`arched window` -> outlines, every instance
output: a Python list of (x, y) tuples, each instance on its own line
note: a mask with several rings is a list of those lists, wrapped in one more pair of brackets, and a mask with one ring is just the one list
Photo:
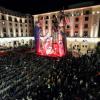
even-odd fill
[(78, 22), (79, 20), (78, 16), (77, 18), (76, 16), (75, 21)]
[(18, 22), (17, 18), (15, 18), (15, 22)]
[(9, 23), (10, 26), (12, 26), (12, 23)]
[(22, 24), (19, 25), (22, 27)]
[(27, 20), (25, 18), (25, 23), (27, 23)]
[(92, 13), (92, 10), (90, 9), (86, 10), (84, 10), (83, 13), (84, 15), (88, 15)]
[(13, 18), (9, 17), (9, 21), (12, 21), (12, 19)]
[(31, 23), (31, 20), (29, 20), (29, 23)]
[(27, 34), (27, 30), (26, 28), (26, 32)]
[(6, 28), (4, 26), (3, 31), (4, 32), (6, 32)]
[(45, 21), (45, 24), (48, 24), (48, 21)]
[(20, 23), (22, 23), (22, 19), (20, 19)]
[(5, 16), (3, 14), (1, 17), (2, 20), (5, 20)]
[(49, 19), (48, 15), (47, 17), (46, 15), (46, 19)]
[(18, 29), (16, 29), (16, 32), (18, 32)]
[(21, 29), (21, 32), (23, 32), (23, 29)]
[(52, 14), (52, 18), (55, 18), (57, 16), (53, 15)]

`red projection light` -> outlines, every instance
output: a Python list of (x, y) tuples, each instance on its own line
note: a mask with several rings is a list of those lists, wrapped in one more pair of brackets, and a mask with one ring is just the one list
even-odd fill
[[(65, 55), (63, 43), (62, 41), (57, 41), (56, 43), (52, 43), (52, 39), (51, 39), (47, 41), (46, 40), (43, 44), (42, 42), (44, 41), (38, 41), (37, 46), (38, 44), (36, 51), (37, 49), (37, 55), (45, 56), (54, 57), (61, 57)], [(41, 46), (41, 44), (42, 44), (42, 45)]]
[[(62, 14), (61, 12), (60, 17), (61, 15), (60, 20), (60, 22), (58, 22), (56, 16), (53, 17), (53, 22), (51, 26), (52, 26), (51, 30), (50, 28), (51, 32), (49, 32), (49, 28), (47, 27), (45, 30), (44, 27), (43, 21), (44, 19), (39, 17), (42, 17), (40, 16), (39, 15), (38, 21), (35, 22), (34, 32), (35, 32), (36, 45), (36, 49), (37, 55), (40, 55), (54, 57), (61, 57), (65, 55), (65, 49), (64, 45), (65, 46), (64, 44), (66, 40), (63, 39), (65, 39), (64, 36), (65, 36), (63, 31), (64, 29), (64, 22), (65, 22), (64, 18), (62, 19), (61, 19), (63, 15)], [(67, 24), (70, 23), (69, 19), (67, 19)], [(55, 24), (57, 23), (58, 25)]]

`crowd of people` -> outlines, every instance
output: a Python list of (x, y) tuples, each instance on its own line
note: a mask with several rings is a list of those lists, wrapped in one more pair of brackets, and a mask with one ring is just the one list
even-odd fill
[(90, 56), (86, 55), (84, 55), (81, 57), (76, 58), (70, 55), (67, 55), (61, 58), (52, 58), (40, 56), (35, 55), (37, 54), (29, 53), (21, 53), (13, 52), (15, 53), (11, 53), (8, 55), (0, 57), (0, 100), (100, 100), (100, 54), (95, 53)]

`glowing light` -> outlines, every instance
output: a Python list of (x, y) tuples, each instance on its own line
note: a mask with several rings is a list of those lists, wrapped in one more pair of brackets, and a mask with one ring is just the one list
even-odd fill
[(2, 22), (3, 26), (5, 23), (6, 22)]
[(15, 38), (0, 38), (0, 43), (7, 43), (5, 42), (9, 43), (7, 42), (19, 41), (24, 40), (25, 41), (30, 40), (34, 40), (34, 37), (17, 37)]
[[(65, 55), (64, 50), (64, 48), (62, 40), (60, 42), (59, 40), (55, 43), (52, 43), (52, 37), (46, 38), (48, 36), (45, 36), (43, 40), (43, 36), (42, 38), (40, 37), (41, 40), (44, 41), (42, 48), (41, 45), (40, 47), (41, 42), (39, 39), (37, 42), (36, 50), (38, 55), (48, 56), (53, 57), (61, 57)], [(61, 38), (60, 34), (58, 39), (61, 39)]]
[(100, 11), (97, 11), (97, 15), (98, 13), (99, 15)]
[(94, 10), (92, 13), (95, 14)]

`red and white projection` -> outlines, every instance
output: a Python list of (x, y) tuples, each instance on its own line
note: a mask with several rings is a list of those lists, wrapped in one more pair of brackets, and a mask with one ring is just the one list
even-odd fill
[[(45, 16), (39, 16), (37, 22), (36, 20), (34, 30), (35, 35), (36, 47), (36, 51), (38, 55), (49, 56), (56, 57), (60, 57), (64, 56), (66, 52), (65, 46), (64, 42), (65, 43), (64, 33), (64, 29), (65, 17), (63, 16), (63, 12), (61, 12), (60, 11), (59, 16), (55, 16), (55, 15), (52, 16), (52, 20), (50, 22), (50, 18), (45, 17), (47, 18), (43, 17)], [(45, 27), (44, 27), (46, 22), (47, 25), (49, 22), (49, 25)]]

